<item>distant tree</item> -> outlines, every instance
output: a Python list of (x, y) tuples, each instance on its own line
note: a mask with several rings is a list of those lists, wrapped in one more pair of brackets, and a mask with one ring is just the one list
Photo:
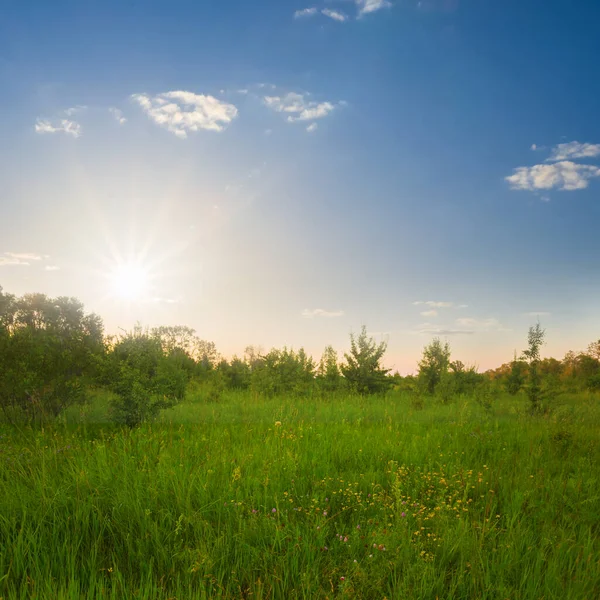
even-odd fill
[(345, 362), (341, 367), (341, 371), (351, 388), (361, 394), (372, 394), (385, 392), (393, 382), (387, 375), (391, 370), (381, 367), (381, 361), (387, 349), (387, 342), (377, 344), (373, 338), (368, 336), (366, 328), (364, 325), (358, 337), (350, 334), (350, 353), (344, 354)]
[(291, 349), (283, 348), (282, 350), (273, 349), (256, 361), (251, 372), (251, 385), (254, 391), (269, 396), (288, 394), (299, 396), (307, 395), (311, 390), (315, 373), (315, 364), (312, 358), (307, 355), (303, 348), (297, 351)]
[(424, 348), (422, 358), (419, 364), (418, 378), (421, 385), (428, 394), (434, 394), (438, 385), (442, 379), (448, 372), (450, 365), (450, 361), (451, 351), (448, 343), (442, 344), (439, 338), (434, 338), (431, 343)]
[(83, 400), (86, 387), (93, 379), (100, 359), (104, 351), (102, 321), (97, 315), (85, 314), (82, 304), (77, 299), (64, 297), (53, 299), (41, 294), (26, 295), (18, 299), (0, 293), (0, 404), (6, 414), (18, 414), (32, 421), (50, 416), (56, 416), (73, 403)]
[(333, 347), (329, 345), (325, 349), (321, 358), (317, 371), (317, 380), (322, 391), (326, 393), (334, 392), (340, 389), (343, 381), (340, 368), (338, 362), (338, 357), (337, 353)]
[(234, 356), (229, 363), (224, 358), (220, 361), (217, 367), (217, 371), (222, 375), (225, 387), (229, 389), (238, 390), (245, 390), (249, 388), (250, 384), (250, 367), (246, 362), (236, 356)]
[(517, 394), (521, 391), (526, 382), (527, 367), (527, 363), (517, 358), (516, 351), (513, 360), (510, 365), (510, 371), (506, 377), (504, 383), (506, 391), (513, 396)]
[(528, 381), (525, 390), (530, 403), (530, 412), (533, 414), (539, 411), (543, 397), (543, 393), (539, 368), (540, 360), (540, 350), (544, 342), (545, 332), (541, 327), (539, 321), (535, 327), (530, 327), (528, 334), (528, 348), (523, 351), (523, 357), (528, 361)]
[(184, 397), (188, 375), (174, 356), (165, 354), (160, 339), (144, 331), (138, 324), (132, 332), (122, 335), (115, 344), (106, 361), (107, 383), (116, 396), (112, 404), (112, 420), (130, 427), (134, 427), (152, 419), (163, 409), (171, 407)]
[(590, 343), (587, 350), (587, 354), (592, 357), (598, 361), (600, 361), (600, 339), (596, 341), (591, 343)]

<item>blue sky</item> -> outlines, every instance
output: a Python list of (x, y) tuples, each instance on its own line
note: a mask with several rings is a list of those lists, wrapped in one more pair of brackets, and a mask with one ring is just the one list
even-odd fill
[(598, 70), (600, 6), (597, 2), (457, 0), (224, 1), (84, 2), (8, 1), (0, 8), (0, 182), (0, 283), (7, 292), (76, 296), (104, 318), (108, 331), (134, 324), (189, 324), (226, 354), (242, 353), (246, 345), (304, 347), (317, 357), (329, 342), (341, 351), (348, 347), (348, 334), (364, 324), (378, 338), (389, 340), (388, 364), (404, 373), (414, 370), (422, 348), (434, 335), (449, 339), (455, 357), (487, 369), (510, 359), (525, 343), (527, 328), (539, 317), (549, 336), (545, 352), (558, 357), (599, 337), (600, 247), (600, 135)]

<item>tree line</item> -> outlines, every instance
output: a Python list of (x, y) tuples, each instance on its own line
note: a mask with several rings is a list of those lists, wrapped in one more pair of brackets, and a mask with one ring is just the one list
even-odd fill
[(502, 391), (527, 396), (532, 413), (539, 411), (546, 400), (562, 391), (600, 390), (600, 339), (583, 352), (569, 352), (562, 361), (539, 356), (545, 334), (539, 324), (529, 330), (528, 347), (509, 363), (485, 373), (452, 358), (449, 344), (435, 338), (424, 349), (416, 375), (403, 377), (382, 366), (387, 344), (370, 338), (364, 326), (358, 335), (350, 334), (350, 348), (341, 358), (333, 347), (327, 346), (317, 362), (302, 349), (276, 348), (266, 351), (249, 345), (242, 356), (227, 359), (219, 354), (214, 343), (200, 339), (192, 328), (181, 326), (164, 326), (146, 329), (138, 325), (131, 331), (106, 336), (100, 316), (85, 312), (83, 304), (75, 298), (50, 298), (42, 294), (27, 294), (20, 298), (4, 293), (0, 286), (0, 409), (5, 420), (34, 422), (56, 417), (72, 405), (86, 402), (90, 389), (101, 388), (111, 392), (111, 417), (115, 422), (132, 427), (155, 417), (159, 411), (180, 402), (192, 385), (208, 401), (217, 401), (228, 390), (247, 391), (262, 397), (283, 396), (332, 398), (344, 394), (384, 394), (392, 390), (410, 393), (417, 407), (424, 397), (434, 397), (443, 403), (463, 394), (473, 396), (485, 407), (489, 407), (494, 396)]

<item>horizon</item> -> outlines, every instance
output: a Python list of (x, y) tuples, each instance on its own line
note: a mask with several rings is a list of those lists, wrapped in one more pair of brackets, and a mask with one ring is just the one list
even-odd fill
[(600, 81), (591, 77), (600, 48), (594, 25), (600, 17), (598, 3), (583, 2), (576, 8), (555, 2), (402, 1), (371, 0), (230, 2), (201, 6), (195, 2), (83, 5), (67, 0), (51, 3), (33, 0), (4, 6), (0, 32), (0, 82), (3, 88), (1, 160), (0, 283), (5, 293), (76, 297), (102, 318), (108, 333), (134, 326), (188, 325), (226, 356), (242, 355), (246, 346), (303, 348), (317, 360), (327, 344), (342, 354), (363, 324), (377, 341), (388, 340), (385, 365), (403, 374), (415, 372), (423, 347), (435, 337), (449, 341), (453, 356), (484, 371), (506, 363), (526, 346), (528, 327), (540, 320), (548, 335), (541, 354), (561, 358), (570, 350), (580, 351), (600, 336), (599, 292), (600, 124), (596, 118)]

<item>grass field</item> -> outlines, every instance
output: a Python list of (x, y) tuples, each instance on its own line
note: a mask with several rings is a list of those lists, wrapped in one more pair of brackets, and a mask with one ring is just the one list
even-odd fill
[(494, 599), (600, 599), (600, 397), (582, 395), (562, 399), (550, 417), (525, 417), (525, 399), (502, 397), (489, 413), (468, 399), (441, 406), (433, 402), (416, 411), (407, 397), (302, 401), (257, 399), (234, 393), (211, 405), (194, 398), (163, 414), (159, 422), (126, 433), (105, 422), (105, 399), (99, 396), (86, 411), (73, 410), (62, 423), (42, 430), (17, 431), (0, 425), (0, 599), (142, 598), (147, 599), (243, 598)]

